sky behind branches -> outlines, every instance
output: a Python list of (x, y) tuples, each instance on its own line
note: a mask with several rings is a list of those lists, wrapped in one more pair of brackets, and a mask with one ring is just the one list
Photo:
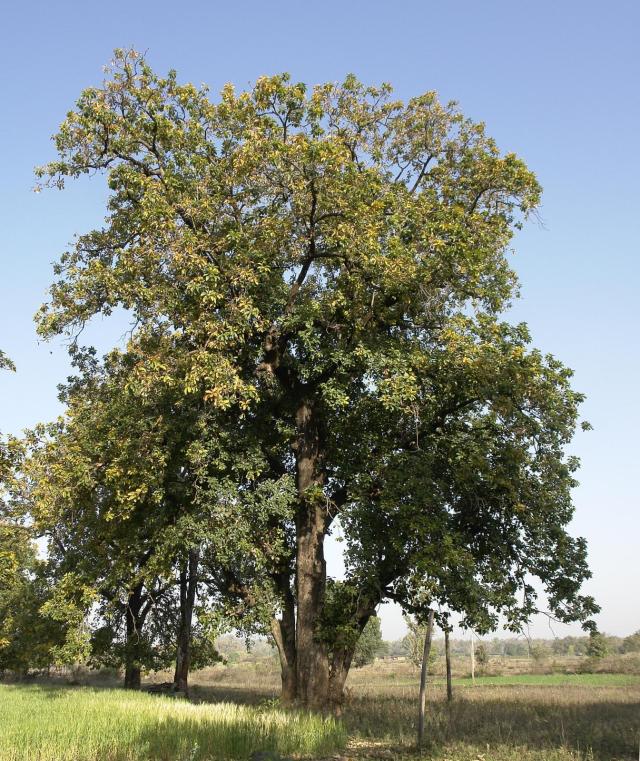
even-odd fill
[[(51, 266), (75, 236), (103, 222), (106, 191), (102, 178), (70, 184), (64, 192), (33, 193), (33, 167), (54, 158), (50, 137), (85, 86), (99, 84), (114, 47), (132, 47), (147, 52), (149, 63), (160, 73), (175, 67), (181, 79), (210, 85), (213, 97), (228, 80), (240, 88), (249, 87), (258, 76), (285, 71), (308, 85), (342, 79), (351, 71), (366, 83), (391, 82), (398, 98), (407, 98), (435, 88), (443, 100), (456, 99), (467, 117), (483, 120), (503, 151), (515, 151), (536, 172), (545, 192), (540, 221), (533, 221), (515, 238), (513, 263), (522, 281), (522, 295), (508, 318), (529, 323), (536, 347), (554, 354), (575, 370), (575, 387), (588, 395), (582, 413), (595, 430), (577, 435), (571, 451), (582, 459), (572, 532), (588, 537), (593, 578), (585, 588), (603, 605), (598, 625), (606, 632), (622, 635), (640, 628), (640, 511), (637, 485), (640, 415), (637, 401), (640, 370), (637, 305), (639, 280), (640, 156), (637, 146), (640, 117), (640, 2), (542, 1), (534, 3), (415, 0), (326, 0), (320, 3), (247, 0), (243, 2), (191, 1), (34, 2), (6, 1), (0, 19), (0, 81), (2, 96), (0, 127), (0, 346), (18, 364), (17, 374), (0, 373), (0, 430), (14, 433), (60, 413), (55, 390), (70, 370), (63, 340), (38, 342), (32, 318), (53, 278)], [(129, 326), (121, 314), (109, 320), (95, 320), (82, 336), (103, 351), (122, 341)], [(385, 637), (394, 639), (403, 632), (399, 611), (386, 606), (381, 612)], [(339, 544), (330, 542), (330, 570), (339, 574)], [(549, 635), (546, 619), (539, 619), (531, 628), (532, 635)], [(553, 626), (558, 636), (576, 631), (575, 627)]]

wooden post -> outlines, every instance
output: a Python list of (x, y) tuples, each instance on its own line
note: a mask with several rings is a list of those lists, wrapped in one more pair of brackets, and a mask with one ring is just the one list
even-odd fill
[(449, 629), (445, 628), (444, 632), (445, 642), (446, 675), (447, 691), (447, 698), (448, 702), (452, 702), (452, 686), (451, 663), (451, 659), (449, 635)]
[(471, 644), (470, 648), (471, 662), (471, 675), (472, 683), (475, 684), (475, 655), (474, 634), (471, 630)]
[(433, 628), (434, 610), (429, 610), (427, 622), (427, 628), (425, 636), (420, 683), (419, 711), (418, 730), (418, 745), (419, 749), (423, 745), (424, 737), (426, 697), (426, 685), (428, 670), (428, 665), (431, 646)]

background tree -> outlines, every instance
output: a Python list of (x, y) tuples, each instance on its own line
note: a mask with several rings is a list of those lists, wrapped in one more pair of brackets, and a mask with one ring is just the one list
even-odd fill
[[(427, 623), (421, 622), (412, 616), (405, 616), (404, 618), (408, 631), (403, 640), (404, 649), (410, 661), (416, 668), (420, 668), (422, 664), (425, 644), (425, 639), (427, 632)], [(429, 667), (433, 666), (437, 658), (438, 654), (435, 644), (432, 641), (429, 651), (430, 662)]]
[[(8, 670), (23, 674), (33, 670), (47, 669), (54, 663), (57, 651), (65, 641), (67, 634), (65, 627), (42, 615), (42, 609), (50, 599), (52, 590), (46, 563), (38, 558), (32, 528), (22, 520), (20, 512), (13, 503), (16, 478), (21, 467), (24, 451), (20, 442), (12, 437), (5, 439), (0, 435), (0, 671)], [(0, 369), (16, 370), (14, 364), (0, 350)]]
[[(84, 621), (90, 612), (102, 622), (93, 640), (94, 659), (125, 667), (125, 686), (139, 688), (141, 669), (167, 665), (166, 630), (158, 625), (164, 614), (160, 604), (176, 583), (184, 593), (173, 599), (179, 612), (171, 646), (172, 658), (177, 648), (186, 667), (177, 669), (182, 689), (186, 690), (192, 617), (197, 579), (197, 562), (192, 562), (182, 590), (184, 559), (191, 553), (193, 485), (189, 478), (187, 449), (194, 433), (193, 414), (186, 409), (183, 396), (177, 402), (165, 387), (158, 386), (153, 394), (139, 393), (127, 383), (138, 356), (133, 345), (129, 354), (112, 353), (101, 365), (91, 352), (74, 354), (78, 375), (60, 392), (67, 407), (65, 415), (53, 425), (42, 426), (28, 436), (30, 455), (25, 464), (23, 508), (33, 522), (34, 530), (47, 539), (50, 562), (59, 584), (57, 609), (49, 606), (50, 614), (60, 616), (66, 611), (74, 622), (69, 631), (83, 630), (87, 648), (91, 639)], [(84, 589), (95, 592), (77, 598), (76, 591)]]
[(489, 662), (489, 655), (486, 644), (480, 641), (476, 646), (475, 651), (475, 657), (477, 662), (482, 670)]
[[(224, 487), (237, 488), (232, 522), (243, 525), (256, 491), (295, 487), (287, 506), (262, 519), (277, 539), (277, 549), (249, 526), (242, 531), (259, 561), (242, 565), (240, 584), (221, 572), (222, 586), (237, 599), (242, 616), (253, 607), (256, 621), (276, 611), (271, 628), (281, 656), (284, 695), (312, 708), (339, 702), (358, 638), (382, 599), (394, 599), (410, 610), (427, 579), (432, 603), (460, 612), (477, 631), (490, 630), (501, 611), (515, 630), (535, 611), (535, 592), (527, 576), (540, 578), (553, 612), (562, 620), (586, 620), (596, 606), (578, 591), (587, 571), (585, 543), (567, 535), (575, 463), (563, 453), (575, 427), (580, 396), (569, 387), (570, 372), (554, 359), (530, 349), (527, 328), (500, 323), (499, 314), (517, 292), (516, 279), (505, 258), (514, 230), (539, 201), (540, 189), (533, 175), (515, 155), (501, 153), (482, 125), (465, 119), (453, 103), (442, 105), (431, 91), (404, 104), (391, 99), (391, 87), (365, 87), (354, 78), (308, 90), (286, 76), (260, 77), (252, 91), (238, 94), (228, 85), (214, 104), (205, 90), (178, 83), (175, 72), (159, 78), (134, 51), (116, 51), (114, 66), (102, 87), (86, 89), (54, 138), (61, 158), (38, 171), (45, 182), (57, 186), (82, 174), (104, 172), (111, 192), (106, 226), (81, 236), (56, 267), (50, 302), (40, 312), (39, 329), (44, 336), (76, 330), (94, 315), (122, 307), (131, 312), (143, 347), (151, 334), (156, 338), (132, 371), (133, 383), (148, 390), (163, 382), (207, 404), (215, 438), (256, 455)], [(347, 579), (328, 589), (323, 541), (338, 520), (346, 537)], [(206, 470), (220, 471), (217, 457)]]
[(600, 659), (606, 656), (608, 652), (608, 647), (605, 635), (595, 630), (590, 632), (588, 644), (586, 650), (586, 655), (593, 659)]
[(623, 639), (621, 651), (624, 653), (640, 652), (640, 629), (633, 634)]
[(375, 659), (386, 652), (385, 644), (383, 640), (382, 635), (379, 618), (373, 615), (368, 621), (355, 647), (353, 662), (354, 666), (360, 667), (374, 663)]
[(10, 671), (25, 675), (32, 671), (47, 670), (58, 661), (58, 654), (66, 641), (67, 633), (65, 626), (43, 614), (43, 609), (52, 597), (51, 583), (47, 573), (46, 563), (38, 559), (36, 548), (29, 530), (23, 526), (3, 519), (0, 523), (0, 672)]

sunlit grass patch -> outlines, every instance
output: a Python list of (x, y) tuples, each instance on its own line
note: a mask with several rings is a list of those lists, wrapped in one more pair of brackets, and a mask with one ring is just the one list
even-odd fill
[(333, 719), (302, 713), (294, 713), (276, 709), (242, 706), (225, 703), (194, 705), (183, 701), (137, 693), (83, 688), (56, 688), (0, 686), (0, 761), (202, 761), (210, 759), (247, 759), (253, 751), (272, 750), (286, 755), (315, 756), (330, 753), (343, 745), (346, 739), (344, 729)]
[[(604, 687), (611, 686), (640, 686), (640, 676), (631, 674), (587, 673), (581, 673), (569, 674), (558, 673), (554, 674), (512, 674), (501, 676), (478, 676), (474, 682), (478, 685), (487, 686), (496, 685), (500, 686), (513, 685), (554, 686), (571, 685)], [(454, 684), (462, 686), (469, 686), (473, 684), (470, 678), (454, 679)]]

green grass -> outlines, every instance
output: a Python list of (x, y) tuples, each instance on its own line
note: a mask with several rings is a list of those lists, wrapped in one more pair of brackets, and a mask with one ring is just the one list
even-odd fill
[[(459, 677), (452, 680), (454, 687), (466, 687), (511, 686), (524, 685), (553, 687), (567, 685), (574, 685), (588, 687), (623, 687), (640, 686), (640, 675), (632, 674), (584, 673), (556, 674), (512, 674), (497, 676), (477, 676), (474, 683), (470, 677)], [(396, 687), (414, 687), (418, 685), (418, 675), (410, 677), (388, 679), (387, 684)], [(359, 687), (367, 686), (374, 690), (379, 688), (384, 690), (383, 680), (376, 678), (369, 680), (361, 679), (357, 683)], [(442, 687), (446, 682), (441, 676), (429, 677), (429, 683), (433, 686)]]
[(305, 757), (315, 759), (340, 758), (422, 761), (637, 761), (640, 736), (640, 677), (621, 674), (535, 674), (479, 677), (473, 687), (468, 679), (455, 679), (453, 703), (449, 705), (441, 678), (429, 684), (427, 710), (427, 747), (421, 756), (414, 749), (418, 689), (417, 676), (409, 668), (391, 672), (374, 666), (354, 671), (349, 680), (349, 694), (342, 723), (306, 714), (278, 710), (270, 699), (278, 693), (278, 670), (234, 669), (219, 668), (194, 674), (192, 690), (197, 704), (144, 694), (104, 689), (0, 686), (0, 761), (212, 761), (216, 759), (248, 759), (255, 750), (274, 750), (288, 758)]
[[(510, 685), (556, 686), (569, 685), (591, 686), (595, 687), (614, 686), (640, 686), (640, 676), (631, 674), (585, 673), (573, 674), (516, 674), (501, 676), (480, 676), (475, 678), (476, 685), (486, 686), (495, 685), (503, 686)], [(454, 685), (465, 686), (473, 686), (472, 678), (460, 678), (453, 680)], [(441, 683), (442, 679), (436, 682)]]
[(83, 688), (0, 686), (0, 761), (201, 761), (212, 759), (247, 759), (253, 751), (272, 750), (286, 755), (307, 756), (326, 755), (343, 746), (346, 740), (344, 728), (332, 719), (301, 713), (286, 712), (269, 707), (253, 707), (224, 703), (195, 705), (182, 701), (145, 694)]

